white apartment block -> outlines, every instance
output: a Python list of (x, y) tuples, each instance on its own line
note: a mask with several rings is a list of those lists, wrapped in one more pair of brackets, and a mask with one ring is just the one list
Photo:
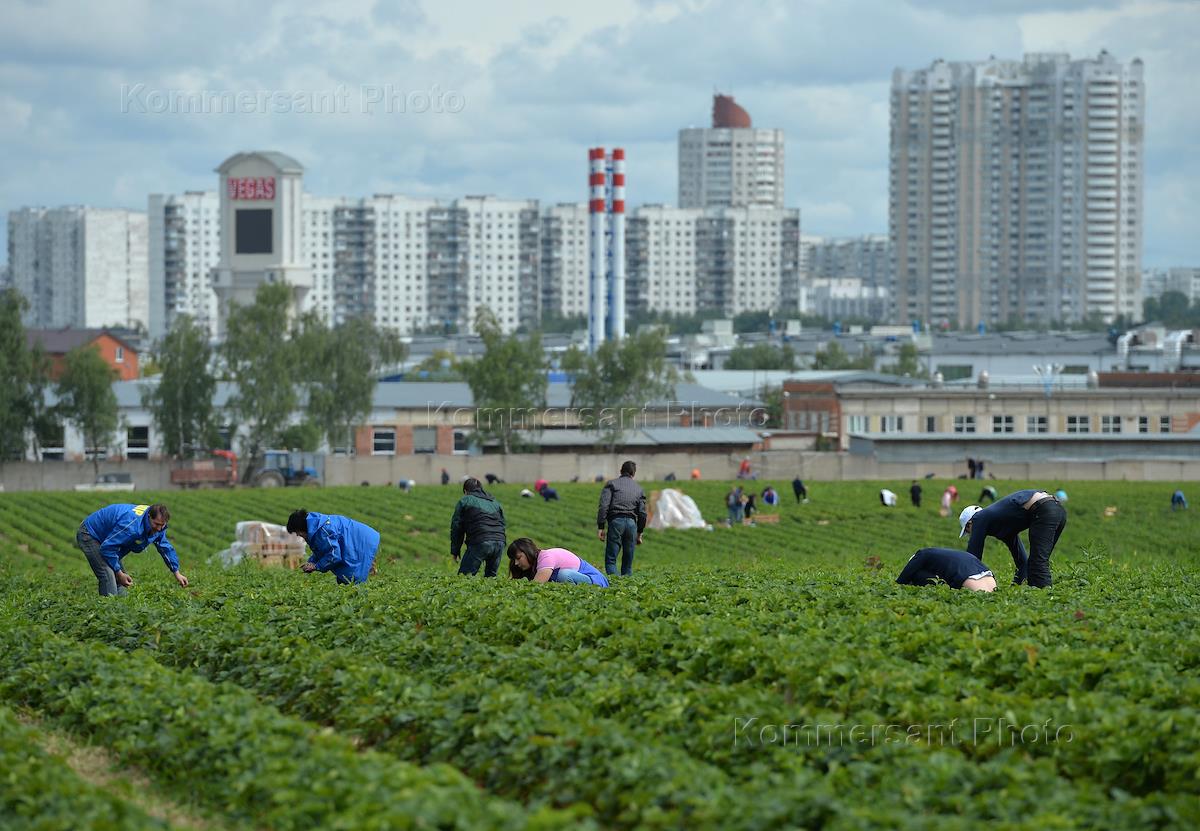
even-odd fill
[(397, 195), (376, 195), (367, 201), (373, 209), (376, 254), (374, 258), (375, 280), (371, 314), (376, 326), (406, 334), (429, 325), (429, 274), (430, 249), (427, 228), (428, 213), (438, 205), (434, 200), (409, 198)]
[(1021, 62), (992, 59), (976, 63), (934, 62), (929, 68), (913, 71), (895, 70), (892, 82), (889, 229), (894, 256), (894, 288), (898, 319), (949, 323), (965, 327), (1014, 319), (1045, 322), (1139, 314), (1141, 293), (1144, 86), (1140, 59), (1123, 65), (1105, 51), (1096, 58), (1072, 61), (1064, 54), (1029, 54)]
[(1185, 295), (1191, 302), (1200, 297), (1200, 268), (1171, 267), (1173, 268), (1164, 268), (1144, 270), (1142, 279), (1143, 299), (1159, 298), (1163, 293), (1170, 291), (1177, 292)]
[(150, 305), (147, 254), (147, 214), (134, 211), (73, 206), (58, 208), (25, 208), (8, 213), (10, 281), (31, 303), (24, 322), (32, 328), (101, 328), (111, 326), (133, 328), (148, 327)]
[(785, 151), (783, 130), (752, 128), (749, 115), (729, 97), (717, 95), (714, 99), (712, 128), (683, 128), (678, 135), (678, 202), (683, 209), (700, 209), (718, 207), (753, 207), (782, 209), (784, 205), (784, 169)]
[(150, 306), (149, 335), (158, 339), (169, 330), (180, 315), (188, 314), (208, 330), (211, 338), (216, 336), (218, 300), (212, 286), (213, 270), (219, 262), (220, 227), (219, 200), (217, 193), (209, 191), (178, 194), (152, 194), (148, 201), (148, 251)]
[(870, 321), (884, 321), (889, 318), (891, 297), (889, 289), (885, 286), (870, 285), (860, 278), (854, 277), (837, 278), (817, 278), (805, 281), (801, 290), (801, 312), (821, 317), (831, 321), (861, 320)]
[(700, 210), (651, 205), (636, 208), (629, 217), (626, 246), (630, 309), (686, 314), (715, 310), (729, 317), (746, 311), (797, 310), (799, 303), (799, 211), (755, 208), (719, 208)]
[(542, 298), (542, 313), (564, 317), (586, 317), (589, 309), (588, 281), (590, 267), (588, 225), (589, 210), (586, 202), (558, 204), (544, 208), (541, 219), (541, 253), (540, 274)]
[(538, 283), (539, 246), (538, 242), (539, 220), (538, 203), (534, 200), (505, 200), (490, 196), (468, 196), (453, 203), (460, 221), (459, 238), (447, 246), (446, 253), (464, 257), (466, 266), (463, 278), (462, 294), (466, 299), (466, 306), (457, 323), (462, 331), (474, 332), (476, 309), (481, 305), (489, 306), (505, 332), (512, 332), (521, 324), (535, 325), (539, 316), (540, 302)]

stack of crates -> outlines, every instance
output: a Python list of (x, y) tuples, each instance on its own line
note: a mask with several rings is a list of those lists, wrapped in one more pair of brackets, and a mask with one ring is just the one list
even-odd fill
[(305, 560), (306, 544), (302, 537), (289, 533), (284, 526), (258, 521), (244, 521), (237, 524), (236, 528), (237, 542), (234, 546), (241, 548), (246, 558), (265, 566), (280, 566), (292, 569), (298, 568)]

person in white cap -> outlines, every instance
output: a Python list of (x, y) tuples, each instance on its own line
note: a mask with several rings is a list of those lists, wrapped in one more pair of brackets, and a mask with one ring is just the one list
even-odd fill
[[(966, 507), (960, 514), (960, 537), (970, 534), (966, 550), (982, 560), (984, 546), (987, 536), (995, 537), (1007, 545), (1012, 555), (1015, 567), (1014, 585), (1027, 581), (1030, 586), (1039, 588), (1050, 587), (1052, 580), (1049, 564), (1049, 558), (1066, 524), (1066, 513), (1055, 496), (1035, 489), (1025, 489), (1006, 496), (984, 509), (974, 505)], [(1028, 529), (1032, 553), (1027, 555), (1019, 534)]]

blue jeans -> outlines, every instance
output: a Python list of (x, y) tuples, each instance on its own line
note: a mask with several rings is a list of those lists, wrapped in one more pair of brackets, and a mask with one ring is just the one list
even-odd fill
[(114, 572), (102, 556), (99, 542), (81, 525), (77, 532), (76, 543), (84, 554), (97, 579), (99, 595), (104, 596), (124, 595), (128, 592), (124, 587), (117, 584)]
[(617, 551), (622, 550), (620, 575), (625, 576), (632, 575), (632, 567), (636, 545), (637, 529), (637, 522), (631, 517), (614, 517), (608, 521), (605, 550), (605, 570), (608, 575), (617, 575)]
[(505, 542), (484, 542), (466, 545), (466, 551), (460, 562), (458, 573), (472, 575), (477, 574), (481, 564), (486, 563), (484, 577), (496, 577), (505, 546)]
[(578, 570), (563, 568), (553, 569), (551, 582), (582, 584), (591, 584), (591, 579)]

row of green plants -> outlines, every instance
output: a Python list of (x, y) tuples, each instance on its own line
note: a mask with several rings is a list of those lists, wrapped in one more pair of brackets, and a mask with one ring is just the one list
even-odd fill
[(581, 816), (529, 811), (485, 795), (459, 773), (447, 766), (416, 767), (382, 754), (361, 751), (344, 736), (284, 715), (233, 685), (209, 683), (193, 673), (168, 670), (144, 654), (124, 652), (99, 642), (80, 643), (33, 624), (18, 625), (9, 611), (0, 638), (0, 698), (30, 708), (70, 730), (103, 743), (123, 761), (140, 766), (158, 782), (234, 820), (275, 829), (501, 828), (576, 827), (585, 820)]
[(79, 777), (64, 759), (40, 748), (40, 731), (20, 721), (12, 710), (0, 704), (0, 822), (7, 831), (73, 831), (84, 828), (118, 831), (165, 831), (169, 826), (164, 822), (149, 816), (132, 804)]

